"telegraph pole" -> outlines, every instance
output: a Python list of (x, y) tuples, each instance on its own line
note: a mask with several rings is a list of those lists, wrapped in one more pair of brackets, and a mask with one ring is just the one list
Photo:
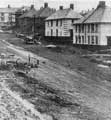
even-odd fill
[[(35, 37), (35, 21), (36, 17), (34, 13), (33, 18), (33, 34)], [(34, 0), (33, 1), (33, 6), (34, 4)]]
[(33, 16), (33, 34), (35, 37), (35, 18), (36, 18), (34, 14)]

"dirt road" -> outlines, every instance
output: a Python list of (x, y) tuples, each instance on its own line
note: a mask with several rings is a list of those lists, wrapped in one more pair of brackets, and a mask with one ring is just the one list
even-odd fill
[(28, 55), (33, 56), (40, 60), (40, 67), (36, 70), (32, 71), (32, 73), (30, 73), (31, 76), (38, 79), (38, 80), (46, 83), (54, 88), (59, 90), (65, 93), (70, 96), (70, 101), (74, 102), (72, 103), (77, 103), (81, 105), (82, 107), (82, 108), (81, 112), (85, 113), (90, 119), (94, 120), (98, 119), (103, 120), (111, 120), (111, 91), (110, 93), (111, 87), (111, 83), (106, 81), (94, 80), (89, 78), (88, 75), (85, 74), (81, 72), (76, 71), (72, 71), (54, 63), (46, 59), (40, 57), (28, 52), (23, 50), (23, 49), (13, 46), (9, 44), (4, 41), (0, 41), (0, 46), (5, 47), (6, 50), (23, 58), (26, 60)]

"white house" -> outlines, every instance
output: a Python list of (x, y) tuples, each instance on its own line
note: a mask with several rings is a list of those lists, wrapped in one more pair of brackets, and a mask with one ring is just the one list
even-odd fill
[(46, 19), (45, 24), (45, 39), (48, 40), (52, 41), (52, 42), (56, 41), (61, 42), (66, 42), (66, 41), (68, 42), (73, 41), (73, 29), (72, 25), (73, 25), (72, 23), (77, 20), (81, 18), (82, 16), (78, 13), (74, 11), (74, 5), (72, 4), (70, 4), (70, 8), (64, 9), (63, 10), (63, 6), (60, 6), (60, 9)]
[(74, 34), (73, 39), (73, 44), (90, 45), (97, 45), (102, 46), (111, 45), (111, 8), (105, 5), (105, 1), (100, 1), (96, 9), (94, 11), (94, 9), (87, 14), (84, 18), (82, 18), (76, 22), (74, 24), (73, 28), (74, 30), (73, 29)]
[(11, 8), (9, 4), (7, 8), (0, 8), (0, 28), (7, 27), (12, 25), (15, 24), (15, 13), (17, 10), (17, 8)]

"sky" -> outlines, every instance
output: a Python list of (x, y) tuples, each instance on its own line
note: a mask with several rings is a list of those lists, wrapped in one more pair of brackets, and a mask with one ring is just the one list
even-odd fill
[[(53, 8), (59, 9), (59, 6), (62, 5), (65, 7), (63, 8), (68, 8), (71, 2), (72, 3), (74, 4), (74, 9), (77, 11), (86, 10), (90, 9), (89, 10), (93, 8), (96, 8), (98, 4), (98, 2), (101, 0), (0, 0), (0, 7), (7, 7), (9, 3), (12, 7), (20, 7), (24, 5), (25, 6), (31, 6), (29, 5), (34, 4), (36, 9), (40, 9), (39, 8), (44, 5), (44, 2), (48, 2), (49, 6)], [(104, 0), (108, 6), (111, 6), (111, 1), (109, 0)]]

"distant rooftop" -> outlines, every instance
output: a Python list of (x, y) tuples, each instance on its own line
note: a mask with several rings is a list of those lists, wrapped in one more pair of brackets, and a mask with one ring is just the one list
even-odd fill
[(105, 1), (100, 1), (96, 9), (91, 11), (87, 14), (81, 19), (74, 23), (74, 24), (78, 24), (85, 23), (83, 24), (90, 23), (111, 23), (111, 8), (107, 6), (106, 7)]
[(38, 10), (35, 16), (38, 17), (46, 18), (53, 14), (53, 12), (54, 14), (56, 10), (52, 8), (48, 7), (48, 3), (44, 3), (44, 7), (41, 7), (40, 10)]
[(15, 8), (10, 6), (9, 4), (8, 7), (4, 8), (0, 8), (0, 13), (12, 13), (16, 12), (19, 8)]
[(44, 3), (44, 7), (42, 7), (38, 10), (35, 9), (34, 6), (29, 10), (21, 16), (20, 17), (20, 18), (24, 18), (27, 17), (31, 18), (35, 16), (36, 18), (40, 17), (45, 18), (49, 17), (50, 15), (56, 11), (55, 9), (51, 8), (48, 7), (48, 3)]
[(35, 8), (32, 8), (26, 12), (22, 15), (21, 14), (20, 18), (30, 18), (34, 17), (34, 16), (36, 13), (37, 12)]
[(78, 19), (82, 17), (79, 13), (78, 13), (74, 11), (74, 7), (73, 4), (70, 4), (70, 8), (64, 9), (63, 10), (63, 6), (60, 6), (60, 9), (56, 12), (47, 18), (46, 20), (50, 20), (59, 19), (70, 19), (68, 18), (75, 19), (73, 18)]

